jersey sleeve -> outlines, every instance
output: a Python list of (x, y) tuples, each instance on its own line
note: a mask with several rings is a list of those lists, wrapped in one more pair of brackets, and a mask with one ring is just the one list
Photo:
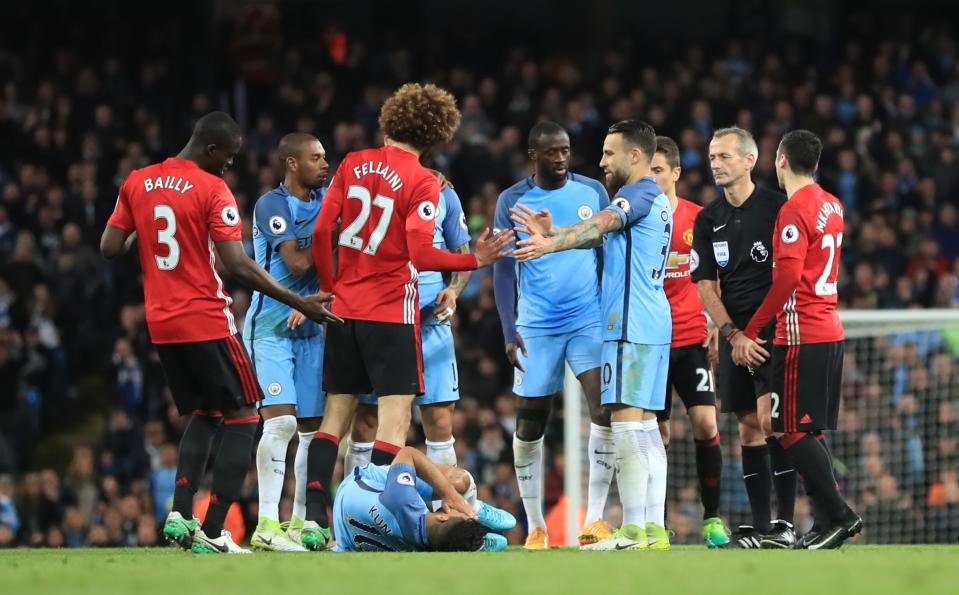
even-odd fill
[[(497, 201), (494, 215), (493, 230), (496, 232), (507, 229), (511, 229), (515, 226), (510, 217), (510, 208), (513, 207), (516, 201), (510, 199), (508, 191), (500, 194)], [(515, 240), (511, 247), (515, 249)]]
[(773, 241), (773, 255), (774, 267), (776, 262), (787, 259), (797, 259), (804, 262), (810, 241), (809, 226), (803, 216), (803, 212), (798, 207), (793, 207), (793, 203), (787, 203), (781, 208), (777, 217)]
[(242, 231), (241, 220), (235, 199), (225, 182), (221, 181), (210, 190), (208, 206), (208, 225), (212, 241), (240, 241), (242, 237)]
[(615, 213), (619, 216), (623, 223), (623, 228), (630, 228), (647, 216), (656, 197), (647, 192), (630, 192), (626, 193), (618, 193), (612, 200), (609, 206), (604, 210), (609, 210)]
[(434, 248), (432, 244), (438, 210), (439, 184), (434, 175), (426, 174), (411, 194), (406, 213), (406, 241), (410, 259), (419, 271), (452, 271), (473, 270), (477, 268), (477, 260), (473, 254), (454, 254)]
[(384, 490), (379, 497), (380, 502), (394, 516), (398, 523), (404, 540), (418, 549), (427, 547), (428, 543), (425, 518), (428, 511), (426, 504), (416, 487), (418, 482), (414, 467), (408, 464), (395, 464), (390, 466)]
[(123, 230), (127, 232), (133, 232), (135, 229), (135, 223), (129, 203), (128, 177), (126, 181), (121, 185), (114, 211), (108, 221), (109, 225)]
[(442, 223), (442, 232), (445, 244), (450, 249), (456, 249), (470, 242), (470, 236), (459, 196), (452, 188), (448, 188), (441, 191), (447, 207), (446, 215)]
[(710, 220), (705, 209), (699, 212), (695, 219), (693, 235), (693, 245), (690, 256), (690, 264), (692, 282), (717, 279), (718, 266), (711, 245), (712, 233)]
[(285, 198), (272, 192), (259, 199), (254, 210), (254, 219), (259, 233), (265, 237), (271, 248), (275, 249), (284, 242), (297, 239), (294, 230), (293, 215)]
[(431, 239), (435, 230), (436, 218), (438, 211), (438, 200), (440, 192), (438, 181), (431, 173), (423, 176), (417, 185), (410, 194), (410, 198), (406, 208), (406, 227), (407, 233), (428, 233)]
[(332, 291), (334, 279), (333, 262), (333, 236), (341, 213), (344, 194), (344, 179), (346, 175), (347, 159), (344, 159), (340, 166), (323, 198), (321, 209), (317, 219), (312, 238), (312, 253), (321, 291), (328, 293)]

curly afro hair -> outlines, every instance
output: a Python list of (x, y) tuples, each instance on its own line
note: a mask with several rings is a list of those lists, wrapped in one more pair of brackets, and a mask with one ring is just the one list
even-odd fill
[(415, 83), (408, 83), (399, 88), (383, 105), (379, 121), (381, 127), (386, 135), (393, 140), (410, 145), (421, 151), (425, 151), (437, 144), (451, 140), (460, 123), (461, 115), (451, 94), (438, 86), (431, 84), (422, 85)]

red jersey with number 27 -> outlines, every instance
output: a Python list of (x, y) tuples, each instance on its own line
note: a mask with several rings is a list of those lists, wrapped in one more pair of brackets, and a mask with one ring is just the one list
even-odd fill
[(201, 169), (192, 161), (170, 157), (162, 162), (132, 172), (121, 186), (116, 206), (108, 224), (128, 232), (137, 231), (137, 243), (143, 277), (147, 322), (153, 343), (183, 343), (221, 339), (238, 333), (230, 307), (232, 303), (215, 268), (215, 241), (241, 240), (241, 221), (234, 196), (222, 179)]
[[(340, 165), (323, 202), (313, 239), (313, 252), (322, 291), (333, 291), (332, 313), (346, 319), (412, 324), (419, 324), (418, 272), (414, 262), (422, 261), (425, 270), (464, 270), (476, 268), (476, 259), (471, 255), (445, 253), (431, 247), (440, 188), (437, 178), (420, 164), (417, 155), (393, 146), (348, 153)], [(332, 230), (339, 222), (336, 271), (332, 264)]]
[(774, 267), (797, 266), (801, 263), (801, 275), (798, 286), (778, 314), (774, 344), (792, 345), (840, 341), (844, 339), (843, 327), (836, 310), (838, 300), (837, 281), (844, 227), (843, 206), (837, 198), (823, 190), (818, 184), (811, 184), (797, 190), (780, 210), (775, 227), (773, 250)]
[(695, 286), (691, 279), (691, 272), (695, 265), (692, 261), (693, 230), (696, 218), (702, 207), (680, 197), (673, 215), (673, 231), (664, 284), (664, 289), (671, 307), (673, 333), (671, 346), (675, 348), (704, 343), (707, 333), (707, 319)]

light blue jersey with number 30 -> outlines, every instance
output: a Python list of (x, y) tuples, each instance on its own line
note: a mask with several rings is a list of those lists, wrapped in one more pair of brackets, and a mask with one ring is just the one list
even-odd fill
[(670, 306), (663, 288), (664, 278), (672, 231), (672, 210), (667, 198), (652, 178), (647, 176), (620, 189), (606, 209), (616, 213), (623, 221), (623, 229), (605, 234), (604, 242), (603, 306), (604, 341), (625, 341), (642, 344), (658, 345), (671, 343), (672, 330)]

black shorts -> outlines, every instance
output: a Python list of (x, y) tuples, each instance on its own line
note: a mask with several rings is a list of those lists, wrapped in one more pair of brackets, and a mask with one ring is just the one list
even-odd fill
[(263, 398), (252, 364), (239, 334), (225, 338), (199, 342), (156, 344), (157, 352), (175, 403), (180, 414), (185, 416), (195, 411), (212, 412), (227, 412), (254, 405)]
[(324, 354), (324, 390), (329, 394), (351, 394), (358, 395), (374, 392), (378, 395), (420, 395), (424, 393), (423, 374), (423, 362), (419, 325), (346, 319), (343, 324), (328, 324)]
[[(720, 338), (719, 343), (719, 359), (716, 371), (716, 389), (724, 412), (755, 411), (757, 407), (756, 400), (761, 396), (768, 393), (772, 390), (771, 379), (771, 362), (768, 358), (762, 365), (754, 369), (736, 365), (732, 360), (732, 348), (728, 341)], [(771, 345), (775, 327), (775, 320), (758, 336), (768, 341), (765, 346), (768, 350)]]
[(689, 407), (704, 405), (715, 405), (712, 374), (706, 348), (696, 344), (671, 349), (666, 394), (665, 409), (657, 412), (657, 419), (661, 421), (670, 420), (672, 405), (672, 394), (674, 389), (681, 399), (688, 412)]
[(838, 419), (843, 362), (844, 341), (787, 346), (776, 345), (772, 347), (773, 389), (771, 406), (772, 428), (774, 432), (812, 432), (820, 430), (836, 430)]

